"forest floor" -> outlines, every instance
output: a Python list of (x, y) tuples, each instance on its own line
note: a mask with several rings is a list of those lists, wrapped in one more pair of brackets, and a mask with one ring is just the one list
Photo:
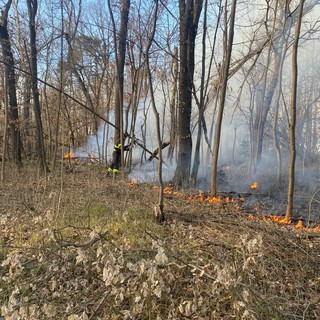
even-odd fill
[[(70, 320), (85, 319), (232, 319), (320, 319), (320, 231), (315, 228), (299, 228), (293, 224), (281, 224), (271, 216), (258, 214), (271, 206), (265, 206), (263, 199), (258, 200), (248, 193), (248, 201), (246, 195), (228, 194), (214, 201), (201, 192), (177, 191), (167, 186), (164, 201), (165, 224), (157, 224), (152, 211), (157, 203), (158, 191), (156, 186), (149, 184), (138, 184), (117, 178), (107, 177), (100, 169), (90, 168), (69, 172), (59, 172), (47, 178), (41, 177), (32, 169), (24, 168), (19, 172), (10, 170), (0, 188), (0, 319), (66, 319)], [(272, 206), (275, 208), (281, 204), (274, 198)]]

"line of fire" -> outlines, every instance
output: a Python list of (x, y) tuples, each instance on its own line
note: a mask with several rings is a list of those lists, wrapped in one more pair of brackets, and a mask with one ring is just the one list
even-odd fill
[[(247, 185), (246, 186), (246, 192), (236, 192), (232, 191), (228, 192), (221, 192), (215, 196), (208, 195), (210, 194), (200, 189), (187, 194), (186, 191), (176, 190), (171, 181), (169, 181), (164, 188), (163, 191), (165, 195), (184, 197), (188, 201), (195, 201), (205, 203), (209, 205), (222, 205), (220, 206), (232, 205), (236, 207), (238, 211), (245, 212), (248, 219), (251, 219), (265, 221), (272, 221), (280, 225), (284, 225), (305, 231), (315, 232), (320, 231), (320, 222), (316, 219), (308, 219), (301, 217), (288, 219), (284, 214), (279, 213), (277, 214), (265, 212), (260, 212), (259, 208), (254, 206), (256, 202), (269, 200), (274, 201), (271, 197), (261, 191), (261, 185), (258, 181), (254, 181)], [(101, 167), (102, 164), (98, 157), (90, 153), (74, 153), (72, 150), (63, 154), (63, 160), (68, 162), (72, 167), (79, 166), (83, 166), (88, 167), (97, 166)], [(151, 152), (147, 162), (150, 162), (158, 158), (159, 148), (157, 148)], [(135, 178), (132, 181), (128, 182), (128, 186), (133, 187), (139, 187), (139, 183)], [(319, 202), (316, 198), (308, 204), (310, 209), (312, 204), (316, 207), (314, 209), (315, 211)], [(164, 149), (170, 145), (169, 141), (162, 144), (162, 149)], [(154, 185), (152, 189), (158, 189), (158, 185)]]

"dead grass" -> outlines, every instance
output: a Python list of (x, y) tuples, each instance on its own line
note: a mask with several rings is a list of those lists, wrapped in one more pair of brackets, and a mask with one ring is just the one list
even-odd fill
[(149, 185), (131, 185), (120, 179), (105, 178), (104, 173), (94, 168), (68, 174), (62, 173), (46, 179), (39, 177), (30, 167), (19, 173), (12, 171), (0, 188), (1, 211), (0, 220), (0, 261), (2, 265), (0, 270), (0, 315), (8, 319), (223, 319), (317, 319), (320, 315), (320, 234), (300, 231), (290, 226), (280, 226), (273, 222), (248, 219), (245, 211), (239, 203), (212, 204), (186, 200), (182, 194), (167, 194), (165, 201), (166, 224), (162, 225), (155, 223), (152, 212), (157, 200), (157, 190)]

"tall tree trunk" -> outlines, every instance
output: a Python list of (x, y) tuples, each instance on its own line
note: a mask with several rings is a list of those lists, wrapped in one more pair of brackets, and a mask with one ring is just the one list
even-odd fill
[(27, 4), (29, 17), (30, 46), (31, 57), (30, 58), (30, 70), (31, 76), (32, 92), (36, 124), (37, 136), (37, 147), (38, 157), (40, 168), (42, 172), (47, 173), (48, 169), (46, 162), (46, 155), (44, 139), (43, 131), (43, 127), (41, 115), (41, 109), (39, 95), (37, 75), (37, 59), (36, 36), (36, 24), (35, 19), (37, 12), (38, 5), (37, 0), (27, 0)]
[(205, 76), (206, 60), (206, 47), (207, 25), (207, 0), (204, 0), (204, 19), (203, 23), (202, 46), (202, 61), (201, 70), (200, 97), (198, 103), (198, 112), (199, 112), (198, 116), (197, 135), (195, 148), (194, 155), (193, 165), (191, 173), (191, 183), (194, 187), (196, 184), (197, 176), (200, 163), (200, 147), (202, 132), (202, 126), (205, 122), (204, 121), (204, 108), (205, 110), (204, 100), (205, 96), (204, 95)]
[[(281, 181), (282, 163), (282, 159), (281, 152), (280, 143), (278, 135), (278, 127), (279, 109), (280, 99), (282, 95), (282, 80), (283, 70), (285, 59), (281, 59), (281, 63), (279, 69), (279, 75), (280, 81), (279, 83), (277, 95), (275, 103), (275, 107), (273, 125), (272, 131), (273, 137), (274, 146), (276, 155), (277, 163), (276, 179), (276, 183), (277, 187), (281, 187)], [(284, 51), (285, 52), (287, 52), (288, 46), (288, 37), (285, 44)]]
[[(285, 33), (281, 34), (278, 30), (284, 30), (285, 24), (285, 10), (281, 10), (279, 15), (278, 2), (276, 2), (272, 26), (271, 31), (266, 30), (272, 41), (268, 49), (266, 61), (266, 65), (263, 70), (262, 79), (262, 84), (258, 83), (256, 87), (260, 89), (256, 95), (256, 116), (253, 125), (253, 140), (252, 144), (253, 148), (252, 161), (253, 167), (252, 167), (254, 175), (257, 172), (262, 156), (263, 145), (265, 128), (272, 102), (279, 80), (279, 72), (282, 61), (285, 54)], [(271, 11), (267, 9), (265, 20), (269, 22)]]
[(31, 102), (31, 87), (30, 78), (27, 74), (23, 81), (23, 90), (22, 94), (23, 102), (23, 131), (22, 133), (23, 147), (24, 154), (27, 159), (31, 157), (32, 153), (33, 145), (32, 133), (31, 114), (30, 110)]
[[(223, 71), (221, 85), (219, 106), (216, 125), (215, 130), (214, 142), (213, 153), (212, 167), (211, 182), (211, 195), (214, 196), (217, 194), (217, 170), (218, 160), (220, 141), (221, 131), (223, 116), (226, 93), (227, 87), (229, 70), (232, 50), (233, 41), (234, 33), (234, 28), (236, 9), (237, 0), (233, 0), (232, 3), (230, 17), (230, 23), (228, 37), (225, 41), (226, 52), (223, 63)], [(227, 32), (227, 14), (225, 18), (226, 34)], [(226, 0), (225, 5), (225, 11), (227, 7), (227, 0)]]
[(164, 183), (163, 185), (162, 170), (162, 145), (160, 125), (160, 118), (159, 113), (156, 107), (151, 70), (149, 60), (149, 52), (154, 38), (156, 27), (158, 8), (158, 0), (155, 0), (155, 7), (153, 20), (153, 26), (152, 33), (149, 38), (149, 40), (146, 51), (146, 64), (148, 77), (149, 81), (149, 85), (151, 101), (152, 108), (156, 119), (156, 131), (158, 146), (159, 154), (158, 152), (159, 157), (158, 168), (158, 180), (159, 190), (158, 205), (154, 208), (154, 212), (156, 220), (161, 223), (165, 220), (163, 209), (164, 209), (163, 193), (163, 189)]
[(174, 148), (176, 140), (176, 131), (177, 127), (176, 120), (176, 103), (178, 72), (178, 49), (179, 48), (175, 47), (173, 52), (172, 71), (172, 81), (170, 95), (170, 143), (168, 153), (168, 158), (170, 162), (171, 163), (172, 163), (174, 152)]
[[(111, 6), (110, 0), (108, 0), (108, 5), (110, 13), (113, 26), (113, 32), (115, 47), (116, 60), (117, 76), (115, 96), (115, 126), (116, 128), (114, 138), (114, 144), (121, 143), (121, 164), (124, 165), (123, 148), (124, 137), (123, 130), (123, 106), (124, 72), (126, 49), (127, 30), (130, 6), (130, 0), (121, 0), (121, 7), (120, 28), (117, 34), (116, 27), (114, 17)], [(115, 154), (113, 156), (113, 164), (117, 161)], [(117, 45), (117, 39), (119, 39), (119, 43)]]
[(285, 219), (289, 221), (291, 217), (293, 208), (294, 185), (295, 183), (295, 164), (296, 154), (295, 139), (296, 117), (297, 91), (298, 71), (297, 60), (299, 40), (300, 34), (301, 24), (303, 12), (304, 0), (300, 0), (299, 9), (295, 31), (294, 41), (292, 51), (292, 78), (291, 101), (289, 128), (290, 150), (290, 157), (288, 179), (288, 190), (287, 207)]
[[(257, 111), (257, 116), (254, 125), (254, 132), (255, 136), (254, 143), (254, 155), (253, 164), (254, 173), (256, 173), (261, 160), (262, 154), (264, 135), (267, 119), (274, 95), (277, 86), (279, 81), (279, 70), (284, 53), (282, 49), (277, 52), (274, 52), (272, 75), (271, 79), (269, 83), (267, 83), (268, 77), (268, 71), (271, 67), (270, 64), (271, 50), (271, 46), (268, 55), (268, 60), (262, 87), (262, 92), (259, 96), (256, 104), (260, 107)], [(281, 44), (281, 48), (283, 48), (283, 44)]]
[(8, 101), (7, 88), (6, 79), (5, 75), (3, 75), (1, 80), (2, 80), (1, 87), (4, 93), (4, 125), (3, 140), (2, 153), (1, 172), (1, 181), (5, 181), (5, 168), (7, 155), (8, 141), (8, 129), (7, 131), (8, 123)]
[(6, 83), (8, 98), (8, 103), (9, 109), (8, 115), (10, 131), (10, 135), (12, 143), (12, 157), (15, 164), (19, 166), (22, 164), (21, 159), (21, 144), (20, 129), (18, 109), (17, 101), (16, 86), (16, 81), (14, 67), (14, 62), (10, 39), (9, 36), (7, 24), (8, 24), (8, 14), (12, 1), (13, 0), (9, 0), (2, 11), (1, 19), (0, 24), (0, 39), (2, 50), (3, 55), (3, 59), (5, 63), (5, 73)]
[(179, 89), (178, 118), (179, 149), (177, 160), (177, 165), (174, 178), (175, 185), (179, 187), (189, 187), (192, 150), (191, 119), (192, 103), (192, 92), (194, 73), (195, 58), (194, 54), (195, 46), (195, 40), (197, 33), (198, 23), (202, 8), (203, 0), (179, 0), (180, 24), (180, 54)]
[(63, 102), (63, 96), (64, 88), (63, 84), (64, 78), (64, 60), (63, 56), (64, 48), (64, 34), (65, 30), (64, 25), (64, 19), (63, 10), (64, 12), (63, 0), (60, 0), (60, 13), (61, 21), (60, 44), (60, 63), (59, 74), (60, 78), (59, 85), (57, 113), (56, 116), (55, 123), (53, 124), (54, 128), (54, 142), (52, 156), (52, 162), (51, 171), (54, 171), (56, 166), (57, 153), (58, 149), (59, 129), (60, 125), (61, 109)]
[[(203, 160), (206, 161), (209, 159), (209, 155), (212, 154), (211, 145), (212, 140), (208, 136), (208, 131), (205, 116), (205, 111), (208, 104), (208, 96), (209, 86), (211, 83), (211, 79), (210, 81), (212, 66), (214, 61), (214, 57), (215, 49), (217, 41), (217, 36), (220, 22), (221, 14), (221, 4), (222, 0), (220, 0), (218, 5), (219, 11), (216, 23), (215, 31), (209, 61), (206, 57), (207, 40), (207, 12), (208, 2), (209, 1), (205, 0), (204, 3), (202, 40), (201, 74), (200, 83), (200, 88), (199, 99), (196, 93), (196, 89), (194, 88), (193, 92), (196, 103), (198, 107), (198, 114), (197, 133), (196, 142), (194, 150), (193, 165), (191, 173), (191, 182), (194, 187), (197, 181), (198, 172), (200, 164), (200, 149), (202, 141), (202, 132), (203, 132), (205, 141), (207, 145), (208, 151), (207, 156), (203, 156)], [(213, 118), (211, 123), (213, 125)], [(216, 95), (216, 92), (213, 94)], [(215, 111), (212, 113), (215, 114)], [(207, 165), (207, 162), (204, 163)]]

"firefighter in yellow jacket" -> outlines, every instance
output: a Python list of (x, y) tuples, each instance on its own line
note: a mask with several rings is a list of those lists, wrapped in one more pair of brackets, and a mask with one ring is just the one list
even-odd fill
[[(114, 145), (113, 154), (113, 160), (109, 167), (108, 168), (108, 173), (118, 173), (121, 163), (121, 143), (119, 143)], [(130, 145), (127, 145), (123, 147), (124, 152), (125, 151), (129, 151), (130, 147)]]

